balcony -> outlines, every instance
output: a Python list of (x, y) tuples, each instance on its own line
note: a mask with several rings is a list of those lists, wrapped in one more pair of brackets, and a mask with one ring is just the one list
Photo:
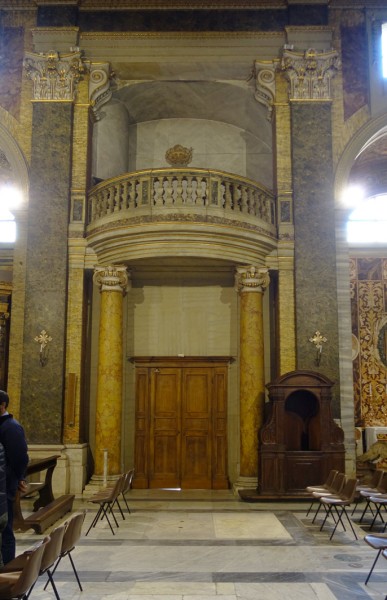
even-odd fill
[(90, 190), (88, 198), (88, 242), (102, 260), (126, 260), (128, 256), (140, 256), (144, 252), (167, 255), (204, 255), (203, 253), (219, 258), (240, 256), (237, 260), (245, 261), (251, 252), (266, 256), (276, 245), (275, 196), (267, 189), (250, 180), (225, 172), (203, 169), (167, 168), (133, 172), (100, 183)]

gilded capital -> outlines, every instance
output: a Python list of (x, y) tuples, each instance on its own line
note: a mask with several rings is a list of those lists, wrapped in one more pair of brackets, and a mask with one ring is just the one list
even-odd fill
[(110, 63), (103, 63), (93, 64), (90, 65), (89, 90), (89, 101), (96, 120), (100, 120), (101, 116), (99, 111), (100, 111), (101, 106), (108, 102), (112, 96), (111, 81), (113, 74), (110, 69)]
[(85, 71), (80, 52), (75, 52), (68, 54), (61, 54), (55, 51), (51, 51), (45, 54), (40, 52), (39, 54), (27, 52), (24, 59), (24, 66), (27, 77), (33, 81), (33, 99), (36, 101), (74, 101), (77, 89), (77, 84)]
[(237, 267), (236, 278), (236, 288), (238, 292), (259, 292), (263, 293), (269, 284), (270, 280), (269, 274), (267, 268), (258, 268), (253, 265), (249, 265), (251, 266)]
[(294, 100), (332, 100), (331, 91), (331, 80), (336, 74), (340, 67), (340, 60), (336, 51), (324, 52), (319, 52), (314, 49), (309, 49), (302, 53), (285, 49), (283, 54), (281, 64), (281, 70), (285, 72), (286, 76), (290, 83), (289, 99)]
[(100, 292), (107, 291), (119, 291), (125, 294), (127, 290), (129, 282), (129, 277), (127, 267), (123, 265), (114, 265), (112, 266), (101, 267), (97, 266), (94, 271), (93, 280), (100, 288)]

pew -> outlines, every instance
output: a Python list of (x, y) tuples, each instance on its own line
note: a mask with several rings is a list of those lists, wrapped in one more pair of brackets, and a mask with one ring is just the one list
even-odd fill
[[(14, 502), (14, 529), (17, 530), (25, 531), (31, 528), (37, 533), (41, 534), (50, 526), (72, 509), (73, 502), (74, 498), (74, 494), (65, 494), (55, 499), (52, 490), (52, 480), (53, 472), (56, 466), (59, 455), (55, 455), (40, 459), (31, 459), (27, 468), (27, 478), (34, 474), (46, 471), (45, 476), (43, 481), (27, 483), (27, 489), (22, 492), (18, 489)], [(21, 501), (25, 498), (34, 497), (36, 493), (38, 495), (33, 504), (33, 512), (25, 518), (21, 507)]]

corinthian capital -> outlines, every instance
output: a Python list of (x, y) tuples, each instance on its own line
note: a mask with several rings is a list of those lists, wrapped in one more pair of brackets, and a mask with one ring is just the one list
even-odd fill
[(114, 266), (98, 267), (100, 266), (95, 267), (93, 278), (93, 281), (100, 287), (100, 291), (119, 291), (125, 294), (128, 287), (129, 279), (127, 267), (123, 265), (112, 265)]
[(284, 51), (281, 63), (281, 69), (285, 72), (290, 84), (290, 91), (289, 98), (295, 100), (331, 100), (331, 80), (336, 74), (341, 65), (336, 51), (324, 52), (320, 53), (313, 49), (310, 49), (302, 53), (286, 50)]
[(24, 61), (24, 66), (27, 77), (33, 81), (33, 100), (44, 101), (73, 101), (75, 97), (77, 85), (85, 70), (80, 51), (68, 54), (60, 54), (55, 51), (51, 51), (46, 54), (39, 54), (27, 52)]
[(264, 292), (268, 285), (269, 285), (270, 279), (267, 268), (258, 268), (252, 265), (249, 266), (237, 267), (236, 280), (236, 287), (238, 292)]

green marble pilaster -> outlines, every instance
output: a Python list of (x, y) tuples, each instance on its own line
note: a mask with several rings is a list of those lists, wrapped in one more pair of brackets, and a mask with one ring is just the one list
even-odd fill
[[(67, 268), (67, 240), (71, 167), (72, 116), (73, 107), (71, 102), (36, 102), (33, 106), (33, 121), (27, 253), (24, 346), (20, 417), (29, 443), (61, 443), (64, 384)], [(43, 367), (39, 359), (40, 345), (35, 339), (44, 329), (52, 339), (46, 346), (47, 362)]]
[[(297, 368), (319, 371), (337, 383), (333, 391), (337, 397), (339, 381), (339, 349), (337, 307), (337, 288), (335, 222), (333, 183), (331, 102), (306, 101), (292, 103), (291, 108), (292, 136), (292, 156), (294, 203), (296, 324)], [(318, 331), (328, 339), (323, 345), (320, 365), (316, 365), (316, 348), (309, 340)], [(339, 416), (338, 397), (333, 406), (334, 416)]]

